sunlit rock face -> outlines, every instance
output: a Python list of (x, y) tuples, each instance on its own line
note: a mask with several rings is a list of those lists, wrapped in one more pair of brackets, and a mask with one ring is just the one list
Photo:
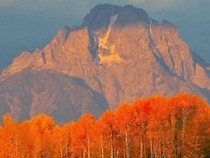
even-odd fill
[(0, 79), (0, 113), (9, 112), (17, 119), (25, 119), (43, 112), (51, 115), (61, 122), (70, 119), (76, 119), (85, 112), (90, 112), (97, 116), (107, 108), (115, 108), (122, 102), (127, 102), (139, 97), (143, 97), (155, 94), (161, 94), (166, 96), (185, 91), (198, 94), (210, 100), (210, 66), (205, 63), (202, 59), (191, 53), (190, 49), (187, 45), (180, 37), (176, 27), (168, 21), (158, 22), (150, 18), (144, 10), (129, 5), (122, 7), (105, 4), (107, 5), (99, 5), (92, 9), (89, 14), (85, 17), (81, 26), (72, 28), (66, 27), (60, 30), (54, 38), (42, 49), (37, 49), (32, 53), (24, 52), (14, 60), (12, 64), (2, 72)]

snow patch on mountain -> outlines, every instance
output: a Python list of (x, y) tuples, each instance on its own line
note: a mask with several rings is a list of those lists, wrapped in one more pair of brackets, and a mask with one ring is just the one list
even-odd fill
[(111, 44), (111, 46), (108, 42), (109, 38), (110, 38), (110, 34), (115, 23), (116, 23), (118, 16), (118, 14), (111, 16), (107, 31), (103, 37), (99, 38), (99, 44), (98, 55), (100, 62), (101, 63), (118, 62), (122, 61), (121, 57), (120, 57), (118, 52), (116, 50), (116, 46), (115, 44)]

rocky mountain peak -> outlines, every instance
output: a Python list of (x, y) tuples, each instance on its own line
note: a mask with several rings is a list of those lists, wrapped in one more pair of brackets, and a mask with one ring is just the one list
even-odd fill
[(102, 5), (98, 5), (92, 9), (88, 15), (86, 16), (85, 17), (82, 24), (83, 27), (87, 27), (90, 30), (96, 30), (106, 28), (109, 26), (110, 21), (111, 17), (116, 16), (117, 16), (115, 26), (119, 27), (123, 27), (127, 25), (142, 24), (148, 24), (149, 22), (149, 17), (147, 13), (143, 10), (132, 6), (133, 5), (127, 5), (123, 7), (113, 5), (109, 4), (104, 4)]
[(58, 32), (54, 38), (54, 40), (56, 40), (59, 44), (63, 44), (66, 40), (70, 32), (72, 31), (70, 27), (66, 26), (62, 28), (61, 28)]
[[(190, 49), (184, 41), (180, 37), (177, 29), (174, 25), (167, 21), (158, 22), (149, 17), (144, 10), (128, 5), (123, 7), (107, 4), (95, 6), (85, 18), (81, 26), (72, 28), (66, 27), (60, 30), (54, 38), (42, 49), (37, 49), (32, 53), (25, 52), (15, 59), (11, 65), (0, 74), (0, 103), (5, 106), (4, 111), (8, 112), (17, 113), (14, 109), (18, 109), (22, 104), (29, 109), (31, 114), (36, 114), (38, 104), (50, 105), (48, 108), (43, 107), (38, 112), (47, 112), (54, 116), (70, 113), (72, 108), (76, 110), (77, 105), (80, 109), (74, 118), (78, 118), (81, 112), (88, 111), (86, 104), (91, 105), (88, 109), (95, 114), (108, 106), (110, 108), (115, 108), (120, 102), (131, 101), (139, 97), (152, 95), (153, 94), (171, 95), (181, 91), (187, 91), (192, 93), (196, 93), (210, 99), (210, 70), (209, 65), (204, 64), (202, 60), (191, 53)], [(21, 96), (16, 95), (11, 85), (15, 83), (22, 83), (15, 88), (20, 91), (24, 90), (25, 95)], [(20, 99), (20, 104), (14, 108), (10, 101), (8, 103), (8, 95), (10, 100)], [(57, 110), (51, 106), (53, 103), (58, 104), (61, 110)], [(79, 94), (83, 94), (82, 97), (87, 99), (83, 102)], [(36, 103), (33, 97), (41, 101)], [(27, 95), (27, 102), (22, 100)], [(64, 108), (60, 103), (67, 105)], [(71, 92), (77, 91), (76, 95)], [(47, 81), (42, 82), (41, 78)], [(38, 86), (42, 90), (37, 90)], [(0, 116), (2, 111), (0, 106)], [(97, 100), (99, 95), (101, 99)], [(42, 94), (46, 96), (42, 98)], [(34, 76), (29, 79), (29, 76)], [(53, 87), (50, 92), (50, 87)]]

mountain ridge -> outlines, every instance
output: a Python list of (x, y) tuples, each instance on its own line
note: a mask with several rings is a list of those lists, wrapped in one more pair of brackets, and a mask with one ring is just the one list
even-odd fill
[(122, 7), (107, 4), (97, 6), (91, 10), (89, 14), (85, 17), (83, 22), (80, 27), (71, 28), (67, 27), (61, 29), (53, 39), (42, 49), (37, 49), (31, 54), (27, 52), (23, 52), (19, 57), (15, 58), (12, 64), (6, 69), (2, 73), (0, 77), (0, 90), (3, 82), (7, 80), (9, 76), (17, 74), (21, 75), (24, 70), (31, 72), (36, 71), (43, 73), (49, 71), (64, 74), (71, 77), (75, 77), (84, 81), (91, 89), (105, 98), (104, 104), (98, 103), (97, 107), (106, 107), (106, 101), (107, 101), (109, 108), (116, 108), (120, 102), (132, 101), (138, 97), (148, 96), (153, 94), (172, 95), (179, 92), (184, 91), (195, 93), (204, 97), (210, 100), (210, 71), (207, 65), (198, 57), (193, 54), (188, 46), (180, 37), (176, 27), (168, 21), (158, 22), (149, 17), (145, 11), (129, 5)]

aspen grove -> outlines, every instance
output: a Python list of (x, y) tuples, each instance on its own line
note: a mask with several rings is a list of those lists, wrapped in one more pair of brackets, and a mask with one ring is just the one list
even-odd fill
[(132, 103), (124, 103), (114, 110), (107, 110), (96, 120), (93, 115), (88, 114), (82, 115), (78, 121), (66, 123), (61, 125), (56, 123), (52, 118), (44, 114), (41, 114), (29, 120), (20, 122), (15, 122), (9, 114), (5, 114), (2, 119), (2, 124), (0, 127), (0, 157), (3, 158), (109, 158), (183, 158), (198, 158), (210, 156), (210, 106), (198, 96), (183, 93), (172, 97), (154, 96), (147, 98), (138, 99)]

